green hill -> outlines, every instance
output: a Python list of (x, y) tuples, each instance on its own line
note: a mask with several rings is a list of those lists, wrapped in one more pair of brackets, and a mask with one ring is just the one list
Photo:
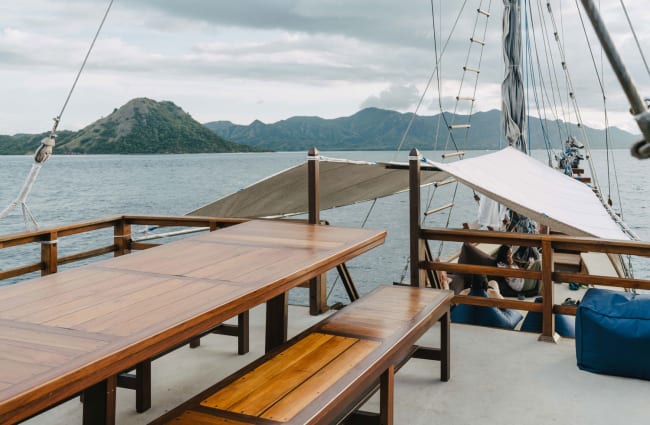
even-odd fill
[[(100, 119), (77, 132), (62, 131), (58, 135), (55, 150), (56, 154), (135, 154), (248, 152), (262, 149), (227, 141), (206, 128), (173, 103), (168, 101), (159, 102), (145, 98), (138, 98), (132, 100), (106, 117)], [(0, 154), (22, 154), (34, 152), (41, 140), (47, 133), (36, 135), (0, 136)]]
[[(218, 121), (204, 124), (225, 139), (273, 150), (284, 151), (306, 150), (313, 146), (323, 150), (395, 150), (399, 146), (406, 128), (411, 127), (402, 149), (418, 148), (422, 150), (430, 150), (436, 147), (441, 150), (452, 150), (454, 141), (463, 150), (472, 149), (491, 150), (499, 148), (501, 118), (499, 110), (473, 113), (467, 139), (464, 130), (454, 130), (452, 139), (447, 139), (446, 123), (468, 123), (468, 116), (448, 114), (431, 116), (417, 116), (411, 124), (413, 113), (403, 113), (375, 108), (367, 108), (351, 116), (333, 119), (325, 119), (317, 117), (294, 117), (271, 124), (256, 121), (247, 126), (237, 125), (227, 121)], [(553, 148), (559, 148), (561, 143), (566, 137), (566, 128), (579, 139), (584, 139), (577, 126), (556, 121), (541, 120), (531, 117), (528, 122), (532, 149), (545, 149), (543, 134), (547, 134)], [(639, 137), (616, 128), (610, 128), (611, 147), (626, 148)], [(605, 131), (584, 127), (592, 148), (604, 148)]]

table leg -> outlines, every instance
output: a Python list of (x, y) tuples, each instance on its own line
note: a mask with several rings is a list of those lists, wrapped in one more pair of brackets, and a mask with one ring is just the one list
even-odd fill
[(100, 382), (84, 390), (83, 397), (83, 425), (115, 425), (116, 394), (117, 376), (115, 375), (105, 380)]
[(395, 369), (392, 365), (380, 376), (380, 425), (393, 425), (394, 407), (394, 375)]
[(449, 310), (440, 318), (440, 323), (441, 327), (440, 332), (440, 347), (441, 353), (440, 366), (441, 380), (445, 382), (449, 381), (450, 377), (450, 313)]
[(282, 343), (286, 342), (288, 334), (288, 329), (287, 325), (288, 321), (288, 293), (284, 293), (266, 302), (266, 338), (265, 351), (268, 352)]

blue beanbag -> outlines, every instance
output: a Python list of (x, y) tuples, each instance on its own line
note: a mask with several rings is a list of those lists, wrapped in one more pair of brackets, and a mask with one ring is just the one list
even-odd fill
[[(469, 324), (507, 329), (514, 329), (522, 318), (521, 314), (514, 310), (491, 307), (477, 306), (461, 304), (453, 308), (451, 312), (451, 321), (457, 323)], [(469, 295), (474, 296), (487, 297), (486, 291), (481, 289), (472, 288)]]
[[(575, 320), (572, 316), (555, 314), (555, 330), (560, 336), (570, 338), (575, 338)], [(523, 322), (520, 330), (526, 332), (533, 332), (540, 333), (542, 330), (542, 314), (538, 312), (528, 312)], [(543, 298), (538, 296), (535, 300), (536, 303), (541, 303)]]
[(592, 372), (645, 379), (650, 381), (650, 295), (636, 294), (599, 289), (589, 289), (577, 309), (576, 324), (576, 346), (577, 364), (580, 369)]

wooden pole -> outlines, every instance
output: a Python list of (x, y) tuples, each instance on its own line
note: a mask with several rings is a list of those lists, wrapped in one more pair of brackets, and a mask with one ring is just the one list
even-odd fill
[[(308, 219), (310, 224), (316, 225), (320, 224), (320, 192), (319, 169), (319, 151), (314, 147), (309, 150), (308, 155)], [(310, 315), (318, 315), (328, 311), (326, 288), (326, 274), (309, 280), (310, 302)]]
[(553, 261), (553, 250), (551, 242), (547, 236), (542, 236), (542, 288), (543, 301), (542, 308), (542, 333), (539, 338), (539, 341), (557, 343), (559, 336), (555, 331), (555, 323), (553, 311), (553, 286), (552, 275), (554, 266)]
[(47, 235), (47, 239), (41, 242), (41, 264), (42, 262), (41, 276), (52, 274), (58, 272), (58, 234), (56, 231), (52, 231)]
[(131, 225), (127, 223), (125, 219), (121, 218), (115, 222), (114, 227), (114, 242), (115, 248), (114, 257), (119, 256), (130, 253), (130, 248), (129, 244), (131, 239)]
[(420, 218), (421, 214), (420, 205), (420, 155), (418, 150), (414, 148), (410, 151), (409, 158), (409, 214), (410, 236), (410, 285), (417, 287), (424, 287), (426, 283), (426, 277), (425, 270), (419, 267), (420, 261), (424, 260), (425, 253), (424, 242), (420, 237)]

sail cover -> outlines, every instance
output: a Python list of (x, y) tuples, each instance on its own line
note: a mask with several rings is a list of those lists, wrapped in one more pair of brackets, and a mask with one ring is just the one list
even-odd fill
[[(300, 214), (308, 212), (307, 173), (307, 164), (303, 163), (269, 177), (241, 190), (195, 210), (187, 214), (200, 216), (254, 218), (282, 216)], [(322, 210), (343, 206), (379, 198), (408, 190), (408, 167), (396, 164), (353, 161), (321, 157), (319, 162), (320, 176), (320, 205)], [(422, 185), (444, 180), (448, 175), (423, 164), (421, 181)]]
[(590, 187), (510, 147), (509, 147), (497, 152), (446, 164), (429, 161), (429, 163), (453, 176), (468, 186), (515, 211), (550, 227), (551, 229), (575, 236), (593, 236), (606, 239), (631, 239), (617, 226)]

